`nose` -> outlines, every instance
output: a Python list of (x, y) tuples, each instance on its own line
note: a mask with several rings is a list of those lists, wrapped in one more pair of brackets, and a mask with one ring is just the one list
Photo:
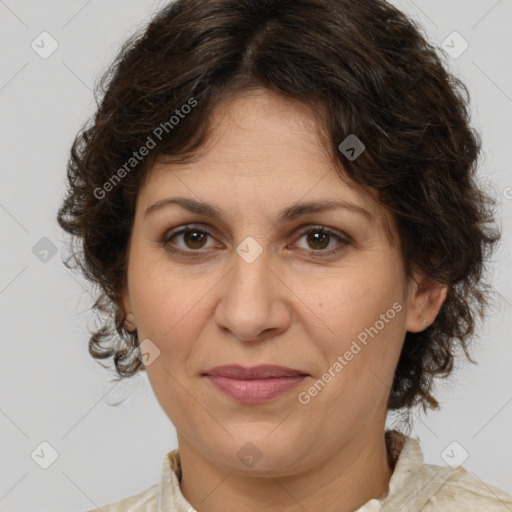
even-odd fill
[(254, 261), (246, 260), (235, 252), (233, 256), (233, 266), (221, 283), (221, 298), (217, 305), (214, 316), (218, 326), (222, 329), (231, 333), (233, 337), (244, 342), (260, 341), (282, 333), (289, 327), (291, 320), (290, 296), (292, 292), (278, 275), (277, 270), (271, 267), (278, 267), (270, 259), (268, 252), (264, 251)]

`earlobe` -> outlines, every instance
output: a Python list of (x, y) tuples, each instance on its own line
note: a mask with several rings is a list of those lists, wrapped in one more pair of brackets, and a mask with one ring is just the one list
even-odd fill
[(136, 323), (134, 315), (131, 312), (126, 315), (125, 325), (126, 331), (127, 329), (130, 333), (136, 330)]
[(435, 281), (423, 274), (415, 274), (414, 278), (414, 282), (409, 295), (406, 323), (406, 330), (409, 332), (421, 332), (434, 322), (448, 294), (448, 285), (442, 284)]
[(125, 329), (130, 332), (136, 331), (136, 320), (132, 310), (128, 295), (129, 294), (125, 291), (122, 297), (122, 306), (124, 311), (126, 315), (125, 324)]

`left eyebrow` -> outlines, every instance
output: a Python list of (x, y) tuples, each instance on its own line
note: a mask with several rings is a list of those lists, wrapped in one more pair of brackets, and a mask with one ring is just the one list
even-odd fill
[(335, 200), (325, 200), (300, 203), (284, 209), (280, 212), (278, 217), (280, 221), (289, 221), (306, 214), (315, 213), (325, 211), (329, 211), (342, 208), (364, 216), (370, 221), (374, 220), (373, 215), (365, 209), (358, 205), (339, 199)]
[[(282, 222), (292, 220), (307, 214), (333, 210), (342, 208), (364, 216), (370, 221), (374, 221), (374, 216), (365, 209), (358, 205), (339, 199), (335, 200), (326, 200), (306, 202), (293, 205), (282, 210), (278, 214), (278, 221)], [(188, 198), (180, 197), (161, 199), (146, 209), (144, 216), (145, 217), (165, 207), (172, 205), (177, 205), (195, 214), (216, 218), (224, 221), (224, 216), (221, 210), (212, 204), (205, 202), (201, 202)]]

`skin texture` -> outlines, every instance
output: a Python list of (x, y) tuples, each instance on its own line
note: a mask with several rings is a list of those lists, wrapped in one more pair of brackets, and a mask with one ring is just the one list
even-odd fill
[[(150, 339), (161, 353), (146, 369), (155, 396), (177, 430), (183, 470), (181, 489), (186, 499), (199, 511), (220, 512), (228, 502), (231, 511), (350, 511), (385, 493), (392, 471), (387, 462), (384, 432), (388, 396), (406, 331), (418, 332), (434, 321), (448, 290), (416, 272), (414, 281), (406, 283), (394, 218), (369, 192), (340, 179), (335, 170), (335, 160), (327, 154), (316, 114), (305, 107), (266, 90), (248, 92), (226, 100), (214, 111), (211, 140), (195, 162), (182, 165), (159, 163), (152, 168), (138, 198), (129, 250), (128, 285), (122, 304), (128, 316), (127, 328), (137, 329), (140, 340)], [(311, 375), (295, 389), (264, 404), (242, 404), (220, 393), (201, 373), (220, 364), (258, 365), (267, 363), (297, 368)], [(397, 302), (402, 308), (307, 404), (299, 403), (298, 394), (309, 389), (348, 349), (361, 332), (375, 324)], [(348, 209), (311, 213), (289, 221), (278, 221), (277, 212), (298, 202), (340, 198), (367, 210), (374, 220)], [(197, 215), (173, 204), (145, 216), (146, 209), (161, 199), (179, 196), (211, 203), (223, 211), (224, 220)], [(175, 236), (166, 246), (201, 254), (195, 257), (170, 253), (162, 240), (189, 224), (212, 233), (200, 239), (191, 232)], [(238, 255), (236, 248), (249, 236), (255, 239), (263, 251), (251, 264)], [(262, 456), (252, 468), (243, 464), (236, 453), (251, 442)], [(322, 226), (349, 241), (345, 244), (334, 236), (316, 239), (304, 231)], [(386, 226), (397, 242), (391, 244)]]

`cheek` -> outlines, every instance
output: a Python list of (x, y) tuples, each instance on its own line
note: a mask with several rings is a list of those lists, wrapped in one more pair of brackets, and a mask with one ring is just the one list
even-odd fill
[[(297, 295), (304, 297), (304, 301), (311, 309), (318, 321), (313, 323), (318, 326), (318, 330), (324, 329), (331, 341), (337, 336), (346, 341), (357, 337), (360, 332), (371, 326), (397, 302), (402, 303), (403, 298), (400, 289), (396, 284), (398, 277), (379, 273), (373, 275), (368, 268), (362, 269), (351, 268), (339, 270), (338, 275), (332, 275), (323, 281), (316, 281), (317, 286), (313, 287), (310, 282), (302, 292), (298, 291)], [(390, 311), (392, 315), (396, 311)]]
[(323, 293), (309, 294), (309, 302), (315, 305), (315, 313), (323, 321), (312, 324), (319, 327), (310, 331), (309, 335), (323, 354), (326, 367), (322, 371), (330, 370), (336, 374), (335, 382), (325, 397), (325, 403), (336, 402), (342, 397), (350, 401), (356, 397), (363, 404), (380, 403), (392, 384), (395, 369), (403, 342), (405, 309), (400, 277), (397, 272), (371, 272), (366, 269), (351, 269), (336, 279), (331, 279)]
[(174, 357), (181, 349), (179, 340), (187, 340), (193, 337), (195, 331), (199, 331), (201, 327), (200, 317), (201, 301), (209, 287), (205, 280), (191, 279), (182, 275), (167, 262), (157, 261), (138, 265), (138, 261), (135, 257), (132, 262), (129, 275), (131, 299), (136, 319), (140, 340), (149, 339), (155, 343), (160, 349), (164, 353), (172, 348)]
[(169, 264), (165, 267), (154, 265), (151, 269), (138, 273), (133, 272), (130, 285), (140, 341), (148, 339), (158, 347), (159, 355), (145, 370), (152, 388), (159, 403), (174, 424), (186, 428), (181, 422), (186, 421), (187, 417), (181, 418), (178, 411), (193, 411), (197, 404), (183, 388), (190, 371), (189, 365), (195, 342), (199, 337), (204, 325), (205, 307), (206, 303), (201, 301), (209, 287), (197, 280), (180, 277), (178, 273), (169, 271)]

